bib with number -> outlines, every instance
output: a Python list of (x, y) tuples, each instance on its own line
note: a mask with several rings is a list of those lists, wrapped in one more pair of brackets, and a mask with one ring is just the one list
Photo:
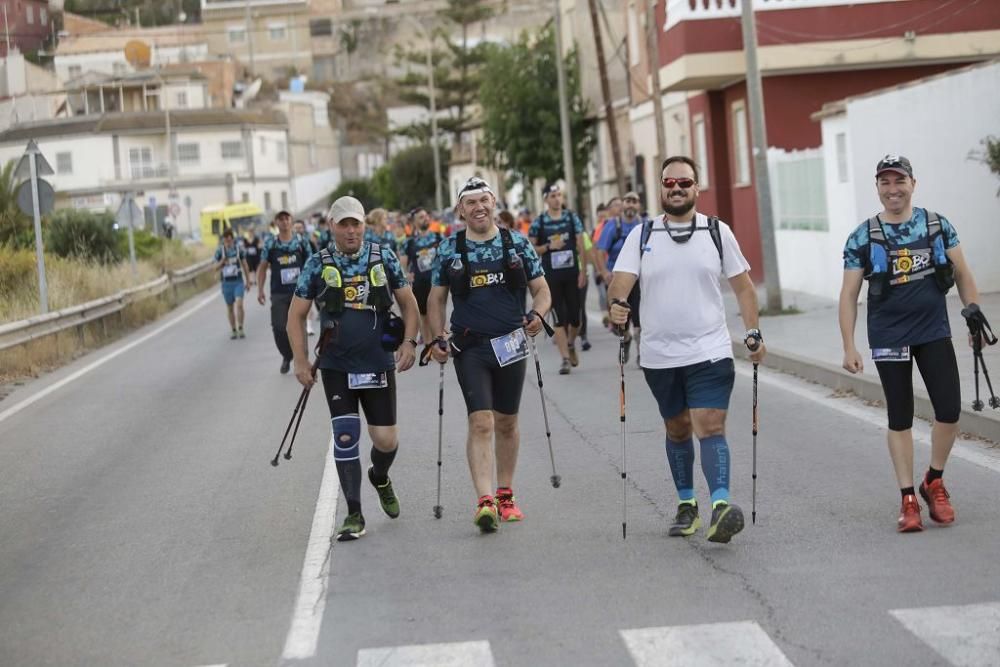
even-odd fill
[(574, 265), (574, 250), (557, 250), (551, 252), (551, 265), (554, 270), (561, 269), (572, 268)]
[(373, 372), (371, 373), (348, 373), (348, 387), (353, 390), (368, 389), (379, 389), (387, 387), (388, 384), (386, 372)]
[(417, 255), (417, 268), (419, 272), (424, 273), (431, 270), (436, 256), (436, 248), (431, 247), (419, 251)]
[(281, 269), (280, 273), (281, 285), (288, 285), (297, 283), (297, 280), (300, 273), (300, 267), (290, 267)]
[(910, 350), (909, 346), (892, 348), (875, 348), (871, 349), (873, 361), (901, 361), (905, 362), (910, 360)]
[(508, 334), (491, 339), (491, 345), (500, 367), (504, 367), (522, 360), (528, 358), (528, 342), (524, 329), (520, 328)]
[(252, 256), (256, 256), (258, 252), (257, 248), (253, 246), (248, 246), (246, 250), (247, 254)]
[(225, 278), (230, 278), (237, 277), (240, 271), (240, 267), (235, 264), (228, 264), (222, 267), (222, 276)]

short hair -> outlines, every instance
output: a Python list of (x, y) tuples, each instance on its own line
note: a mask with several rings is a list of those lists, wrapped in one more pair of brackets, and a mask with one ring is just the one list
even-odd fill
[(699, 176), (699, 170), (697, 164), (689, 157), (681, 155), (667, 157), (663, 162), (661, 168), (661, 174), (670, 164), (677, 163), (683, 163), (689, 166), (692, 170), (694, 175), (694, 179), (696, 183), (700, 181)]
[(501, 210), (498, 215), (499, 219), (509, 226), (513, 225), (515, 221), (513, 214), (508, 210)]
[(232, 238), (234, 237), (234, 232), (232, 228), (230, 227), (226, 227), (223, 232), (222, 235), (223, 238), (227, 237)]
[(365, 221), (367, 225), (372, 225), (376, 224), (380, 221), (387, 222), (388, 214), (384, 208), (376, 208), (369, 211)]
[(597, 204), (596, 209), (598, 211), (606, 210), (607, 206), (604, 202), (601, 202)]

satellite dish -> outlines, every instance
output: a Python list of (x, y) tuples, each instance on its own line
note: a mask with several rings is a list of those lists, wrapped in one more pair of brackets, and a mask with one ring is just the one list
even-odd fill
[(234, 101), (234, 103), (237, 108), (244, 108), (244, 105), (256, 97), (260, 90), (262, 85), (262, 78), (257, 78), (250, 84), (238, 92), (238, 95)]
[(136, 69), (143, 69), (149, 67), (151, 62), (151, 50), (149, 45), (142, 41), (138, 40), (132, 40), (127, 42), (124, 48), (124, 54), (127, 62)]

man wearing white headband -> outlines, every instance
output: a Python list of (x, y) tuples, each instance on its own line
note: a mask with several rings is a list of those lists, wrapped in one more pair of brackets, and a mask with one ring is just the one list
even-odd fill
[[(467, 226), (440, 243), (432, 272), (432, 289), (428, 301), (428, 319), (440, 334), (431, 354), (436, 362), (446, 363), (451, 352), (469, 415), (467, 456), (478, 499), (473, 520), (483, 532), (496, 532), (501, 522), (521, 521), (525, 516), (515, 503), (512, 487), (519, 445), (518, 413), (529, 351), (526, 335), (534, 336), (543, 328), (542, 318), (550, 306), (550, 297), (539, 258), (526, 238), (517, 232), (498, 228), (494, 221), (496, 198), (490, 186), (480, 178), (471, 178), (459, 192), (456, 212)], [(454, 302), (449, 339), (445, 327), (446, 301), (450, 290)], [(530, 290), (533, 299), (531, 311), (524, 312), (525, 290)], [(494, 467), (498, 487), (493, 491)]]

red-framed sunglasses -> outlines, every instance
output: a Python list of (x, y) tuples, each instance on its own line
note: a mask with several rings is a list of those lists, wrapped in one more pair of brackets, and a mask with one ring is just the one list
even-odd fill
[(687, 178), (663, 178), (661, 182), (664, 187), (669, 188), (678, 187), (682, 189), (690, 189), (695, 183), (694, 179)]

